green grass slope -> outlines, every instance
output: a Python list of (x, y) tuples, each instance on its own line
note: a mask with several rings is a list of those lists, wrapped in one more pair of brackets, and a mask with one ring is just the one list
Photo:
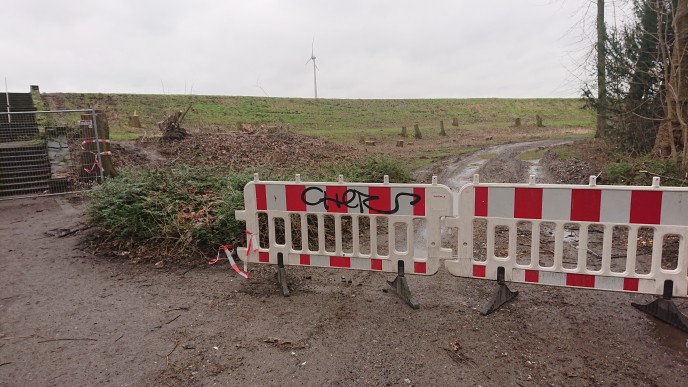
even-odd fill
[(139, 137), (144, 131), (128, 128), (128, 117), (136, 111), (149, 134), (157, 133), (156, 124), (174, 110), (184, 110), (191, 100), (193, 106), (183, 125), (191, 130), (210, 131), (235, 130), (237, 122), (275, 125), (288, 124), (301, 133), (324, 137), (339, 141), (355, 141), (369, 133), (382, 134), (399, 133), (401, 126), (407, 126), (411, 134), (413, 124), (438, 126), (441, 119), (449, 129), (453, 118), (458, 118), (460, 128), (470, 130), (505, 128), (513, 125), (515, 118), (520, 117), (524, 126), (535, 126), (535, 115), (543, 116), (546, 127), (575, 127), (592, 128), (594, 124), (594, 113), (582, 108), (583, 104), (579, 99), (421, 99), (385, 100), (317, 99), (214, 96), (58, 93), (41, 95), (50, 109), (98, 108), (107, 111), (113, 138)]

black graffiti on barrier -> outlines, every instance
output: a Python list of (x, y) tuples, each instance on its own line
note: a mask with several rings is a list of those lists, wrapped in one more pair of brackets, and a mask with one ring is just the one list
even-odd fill
[[(338, 207), (346, 207), (350, 209), (359, 209), (361, 214), (366, 207), (369, 211), (388, 215), (398, 213), (400, 205), (400, 198), (405, 197), (409, 197), (409, 203), (412, 207), (421, 201), (421, 196), (417, 194), (400, 192), (396, 194), (394, 198), (394, 207), (389, 210), (384, 210), (373, 207), (370, 202), (380, 199), (380, 196), (366, 194), (355, 189), (347, 189), (341, 196), (337, 194), (333, 197), (328, 197), (326, 191), (318, 187), (309, 187), (303, 190), (301, 197), (302, 202), (308, 205), (318, 205), (322, 203), (327, 211), (330, 205), (335, 205)], [(309, 192), (312, 191), (318, 192), (316, 201), (309, 201), (307, 198)]]

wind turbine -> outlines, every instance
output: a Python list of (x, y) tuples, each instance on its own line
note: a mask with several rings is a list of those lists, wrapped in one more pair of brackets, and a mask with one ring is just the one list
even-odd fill
[(312, 45), (312, 49), (311, 56), (307, 62), (306, 61), (306, 65), (311, 61), (313, 62), (314, 82), (314, 91), (315, 99), (319, 98), (318, 97), (317, 90), (317, 83), (316, 70), (319, 70), (316, 64), (316, 58), (314, 54), (314, 40), (313, 38)]

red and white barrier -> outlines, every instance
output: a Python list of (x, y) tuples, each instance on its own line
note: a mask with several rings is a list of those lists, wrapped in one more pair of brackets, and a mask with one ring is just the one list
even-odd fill
[[(441, 218), (453, 215), (453, 201), (451, 192), (446, 186), (437, 184), (435, 177), (432, 184), (390, 184), (385, 176), (385, 182), (378, 184), (344, 183), (342, 176), (337, 183), (309, 183), (301, 182), (298, 174), (295, 182), (260, 181), (256, 175), (253, 181), (248, 183), (244, 189), (245, 211), (236, 211), (236, 218), (245, 221), (247, 230), (251, 236), (252, 245), (251, 249), (239, 248), (239, 256), (247, 262), (277, 264), (277, 253), (283, 253), (285, 265), (297, 265), (391, 272), (398, 272), (398, 261), (404, 261), (404, 271), (409, 274), (432, 275), (439, 269), (439, 259), (449, 259), (452, 251), (441, 247)], [(317, 238), (317, 247), (311, 250), (309, 242), (308, 216), (317, 218)], [(344, 249), (342, 217), (351, 218), (351, 237), (350, 250)], [(369, 240), (361, 241), (361, 220), (369, 224)], [(325, 216), (331, 217), (334, 223), (334, 233), (325, 233)], [(426, 219), (424, 230), (414, 229), (414, 219)], [(261, 235), (259, 214), (267, 217), (267, 225), (263, 225), (263, 233), (267, 232), (267, 236)], [(388, 226), (386, 230), (378, 230), (377, 221), (385, 217)], [(399, 222), (405, 227), (405, 235), (396, 236), (396, 226)], [(292, 242), (292, 234), (300, 235), (301, 246), (295, 246)], [(387, 243), (387, 253), (383, 254), (378, 251), (378, 243)], [(334, 247), (328, 252), (326, 238), (334, 238)], [(406, 248), (398, 249), (395, 242), (403, 239)], [(424, 246), (414, 246), (416, 239), (424, 239)], [(363, 252), (361, 246), (363, 242), (370, 244), (367, 252)], [(276, 229), (276, 218), (284, 227), (284, 231)], [(267, 239), (267, 245), (258, 247), (258, 241)], [(298, 217), (300, 226), (292, 222), (292, 216)], [(417, 251), (427, 251), (426, 256), (421, 256)], [(277, 241), (277, 233), (283, 240)]]
[[(685, 188), (660, 187), (658, 177), (650, 187), (612, 186), (597, 186), (593, 176), (589, 186), (535, 184), (531, 176), (531, 184), (480, 184), (476, 175), (473, 183), (463, 187), (459, 194), (459, 217), (447, 219), (447, 226), (459, 228), (458, 237), (459, 257), (444, 263), (454, 276), (496, 279), (498, 267), (504, 268), (506, 281), (655, 294), (662, 294), (665, 281), (673, 281), (673, 295), (686, 298), (688, 291), (688, 192)], [(651, 264), (648, 272), (637, 271), (636, 264), (639, 231), (642, 227), (653, 231)], [(621, 269), (612, 270), (612, 254), (613, 234), (615, 226), (624, 226), (628, 229), (626, 254), (622, 257), (626, 265)], [(603, 228), (600, 269), (591, 269), (587, 264), (591, 226)], [(530, 263), (522, 264), (517, 263), (517, 232), (525, 222), (531, 226)], [(577, 263), (563, 264), (566, 225), (575, 225), (579, 233), (577, 243)], [(542, 252), (541, 228), (546, 221), (554, 240), (552, 266), (541, 265), (538, 258)], [(672, 268), (662, 268), (664, 238), (668, 236), (678, 240), (678, 260)], [(474, 229), (474, 219), (486, 219), (486, 257), (474, 257), (475, 234), (483, 231)], [(495, 254), (495, 228), (508, 229), (508, 246), (506, 256)]]

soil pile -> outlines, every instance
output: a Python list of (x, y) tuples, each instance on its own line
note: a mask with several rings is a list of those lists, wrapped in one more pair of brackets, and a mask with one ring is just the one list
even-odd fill
[(295, 167), (314, 167), (323, 162), (335, 163), (355, 159), (355, 149), (336, 144), (327, 140), (310, 137), (289, 131), (279, 131), (273, 132), (259, 131), (254, 133), (232, 132), (225, 134), (216, 134), (191, 136), (181, 141), (166, 142), (162, 140), (155, 145), (157, 151), (171, 161), (176, 161), (195, 166), (222, 166), (233, 171), (240, 171), (252, 166), (269, 165), (279, 171)]
[(153, 165), (160, 167), (176, 162), (196, 166), (226, 167), (228, 171), (239, 171), (256, 166), (270, 166), (271, 170), (278, 172), (301, 167), (309, 168), (317, 166), (323, 162), (336, 163), (358, 159), (357, 152), (354, 148), (340, 145), (327, 140), (310, 137), (289, 131), (259, 131), (254, 133), (232, 132), (223, 134), (192, 135), (180, 141), (163, 141), (159, 139), (147, 139), (137, 140), (131, 144), (124, 142), (113, 144), (113, 154), (114, 162), (117, 167), (126, 167), (138, 165)]
[(586, 162), (576, 158), (563, 159), (558, 156), (551, 150), (547, 150), (543, 156), (542, 163), (556, 184), (588, 184), (590, 175), (599, 175), (599, 170), (595, 170), (593, 166)]

